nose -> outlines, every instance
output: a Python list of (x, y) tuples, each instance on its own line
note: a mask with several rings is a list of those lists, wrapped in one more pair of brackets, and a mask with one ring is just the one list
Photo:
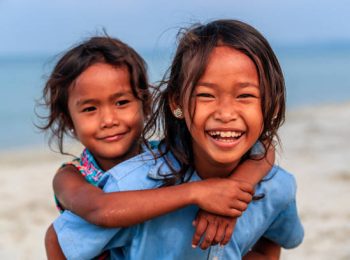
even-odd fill
[(224, 123), (232, 121), (237, 119), (237, 110), (235, 104), (235, 102), (229, 98), (225, 98), (221, 100), (219, 100), (219, 102), (217, 104), (216, 110), (214, 114), (214, 119), (217, 120), (224, 122)]
[(112, 108), (103, 108), (105, 109), (101, 109), (101, 128), (109, 128), (118, 125), (118, 119), (117, 112)]

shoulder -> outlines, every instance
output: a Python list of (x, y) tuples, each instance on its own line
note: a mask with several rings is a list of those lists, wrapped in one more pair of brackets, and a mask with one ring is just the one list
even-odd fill
[(262, 191), (274, 204), (278, 204), (281, 207), (287, 207), (289, 203), (295, 200), (297, 186), (295, 178), (292, 174), (288, 172), (284, 169), (280, 167), (275, 165), (268, 174), (261, 182), (259, 185), (259, 187)]
[[(171, 173), (171, 169), (167, 166), (166, 159), (163, 155), (161, 158), (155, 149), (151, 151), (147, 151), (121, 163), (117, 165), (108, 171), (102, 179), (99, 184), (100, 187), (104, 187), (104, 190), (108, 192), (111, 191), (150, 189), (161, 186), (163, 183), (162, 181), (163, 179), (161, 175), (165, 175)], [(110, 187), (106, 187), (107, 184)]]

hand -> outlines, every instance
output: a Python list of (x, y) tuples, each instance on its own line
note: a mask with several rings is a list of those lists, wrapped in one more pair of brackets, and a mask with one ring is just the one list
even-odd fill
[(200, 208), (212, 213), (219, 215), (230, 217), (237, 217), (241, 216), (242, 212), (247, 209), (248, 203), (252, 200), (252, 196), (254, 192), (254, 188), (251, 184), (244, 182), (230, 179), (213, 178), (205, 180), (194, 183), (196, 185), (195, 194), (195, 202)]
[(210, 213), (202, 210), (199, 210), (197, 214), (196, 219), (192, 222), (196, 229), (192, 241), (192, 247), (197, 247), (202, 237), (202, 241), (199, 247), (204, 250), (208, 248), (209, 246), (219, 244), (223, 246), (227, 244), (231, 238), (237, 219), (233, 218), (216, 215)]

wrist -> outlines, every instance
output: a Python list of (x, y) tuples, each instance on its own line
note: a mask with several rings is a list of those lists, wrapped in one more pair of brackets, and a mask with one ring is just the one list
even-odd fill
[(188, 190), (186, 191), (188, 195), (186, 195), (186, 196), (188, 200), (189, 201), (185, 200), (188, 202), (188, 205), (199, 205), (200, 198), (199, 194), (200, 194), (199, 188), (200, 186), (199, 182), (191, 182), (185, 185), (188, 185)]

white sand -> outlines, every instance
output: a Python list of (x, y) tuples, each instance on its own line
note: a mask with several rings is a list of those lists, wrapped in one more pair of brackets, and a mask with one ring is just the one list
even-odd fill
[(350, 139), (350, 103), (339, 105), (317, 107), (296, 111), (288, 115), (287, 123), (281, 130), (281, 135), (284, 145), (283, 160), (280, 160), (280, 164), (295, 174), (298, 185), (298, 206), (305, 230), (305, 236), (304, 243), (296, 249), (285, 252), (283, 259), (350, 259)]
[[(288, 114), (287, 122), (281, 130), (281, 136), (285, 148), (278, 163), (295, 174), (298, 184), (298, 206), (305, 229), (306, 234), (304, 243), (296, 249), (283, 251), (282, 259), (350, 259), (350, 194), (350, 103), (338, 105), (332, 105), (302, 109)], [(14, 151), (0, 153), (0, 162), (2, 173), (0, 195), (0, 259), (45, 259), (45, 253), (43, 243), (44, 234), (48, 225), (58, 214), (53, 202), (51, 183), (54, 172), (64, 160), (60, 155), (56, 155), (43, 148), (37, 148)]]

